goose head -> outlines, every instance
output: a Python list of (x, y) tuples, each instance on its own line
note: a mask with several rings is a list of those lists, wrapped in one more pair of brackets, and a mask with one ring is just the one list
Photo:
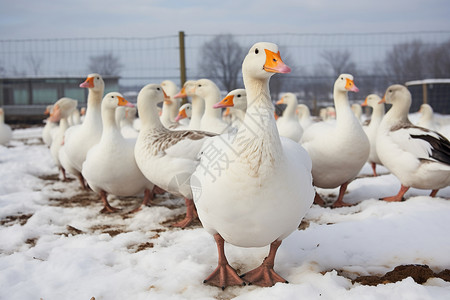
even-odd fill
[(409, 108), (411, 104), (411, 94), (408, 89), (404, 86), (399, 84), (395, 84), (388, 87), (383, 98), (380, 102), (380, 103), (384, 103), (391, 104), (397, 106), (407, 106), (409, 110)]
[(310, 117), (310, 111), (308, 107), (304, 104), (298, 104), (297, 106), (297, 110), (298, 116), (299, 118), (306, 117)]
[(361, 105), (363, 107), (364, 107), (368, 106), (373, 108), (380, 104), (379, 103), (381, 99), (377, 94), (371, 94), (367, 96), (365, 100)]
[(130, 107), (134, 106), (134, 105), (127, 101), (123, 96), (123, 95), (117, 92), (111, 92), (107, 94), (103, 97), (102, 104), (102, 109), (110, 109), (115, 110), (117, 107), (122, 106), (126, 106)]
[(102, 78), (99, 74), (95, 73), (93, 73), (88, 75), (86, 80), (82, 83), (81, 82), (80, 87), (85, 88), (91, 89), (94, 91), (102, 92), (104, 89), (104, 82)]
[(175, 120), (177, 122), (182, 119), (189, 118), (192, 116), (192, 105), (189, 103), (185, 103), (180, 107), (179, 112)]
[(340, 75), (339, 75), (335, 82), (334, 86), (335, 90), (342, 92), (347, 92), (349, 91), (354, 92), (358, 92), (359, 90), (356, 85), (355, 85), (353, 76), (350, 74), (342, 74)]
[(282, 61), (277, 45), (272, 43), (266, 42), (260, 42), (253, 45), (250, 49), (244, 60), (242, 67), (242, 71), (244, 75), (250, 76), (256, 79), (268, 79), (275, 73), (288, 73), (292, 70)]
[(140, 90), (140, 91), (137, 98), (137, 102), (138, 110), (140, 111), (144, 111), (146, 106), (147, 107), (153, 105), (156, 107), (157, 104), (162, 102), (169, 98), (165, 93), (161, 85), (157, 84), (149, 84), (145, 86)]
[(432, 107), (428, 104), (422, 104), (420, 107), (419, 112), (425, 117), (431, 118), (432, 114), (433, 116), (433, 111)]
[(277, 106), (279, 104), (285, 104), (288, 106), (292, 107), (296, 107), (298, 103), (298, 101), (296, 95), (292, 93), (285, 93), (282, 97), (281, 99), (276, 102)]
[(195, 81), (193, 80), (189, 80), (185, 82), (181, 90), (178, 94), (174, 95), (173, 98), (184, 98), (188, 96), (192, 96), (193, 94), (193, 89), (195, 86)]
[(67, 97), (64, 97), (60, 99), (53, 105), (52, 111), (50, 115), (50, 121), (55, 122), (61, 121), (60, 120), (60, 119), (69, 117), (77, 107), (78, 101)]
[[(220, 91), (216, 84), (212, 81), (208, 79), (200, 79), (195, 82), (195, 87), (193, 88), (193, 92), (194, 94), (199, 96), (204, 99), (210, 99), (209, 95), (212, 98), (220, 97)], [(216, 101), (218, 100), (213, 100)]]
[(225, 98), (220, 101), (213, 106), (215, 108), (225, 108), (234, 107), (234, 108), (242, 110), (242, 111), (246, 111), (247, 105), (247, 99), (246, 90), (244, 89), (235, 89), (227, 94)]

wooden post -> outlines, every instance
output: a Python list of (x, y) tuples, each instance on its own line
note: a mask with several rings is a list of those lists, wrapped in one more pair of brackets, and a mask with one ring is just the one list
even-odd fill
[(427, 104), (428, 103), (427, 90), (427, 84), (425, 83), (422, 84), (423, 92), (423, 104)]
[(186, 74), (185, 55), (185, 51), (184, 36), (185, 36), (183, 31), (180, 31), (179, 34), (179, 45), (180, 65), (180, 79), (181, 87), (183, 86), (186, 80)]

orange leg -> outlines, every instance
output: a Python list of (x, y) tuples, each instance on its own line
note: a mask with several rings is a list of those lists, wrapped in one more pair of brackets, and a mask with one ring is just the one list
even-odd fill
[(217, 232), (214, 236), (217, 245), (218, 253), (218, 265), (216, 269), (204, 280), (204, 283), (220, 287), (224, 290), (227, 286), (238, 285), (246, 285), (245, 280), (241, 279), (234, 269), (230, 266), (226, 258), (224, 250), (224, 239)]
[(253, 270), (248, 272), (241, 277), (250, 283), (248, 284), (254, 284), (259, 286), (268, 287), (272, 286), (278, 282), (289, 283), (285, 279), (276, 273), (273, 268), (274, 264), (275, 256), (278, 249), (282, 242), (277, 240), (271, 243), (270, 248), (269, 254), (264, 260), (262, 264), (257, 268)]
[(378, 176), (376, 170), (376, 163), (373, 163), (372, 161), (371, 165), (373, 172), (373, 176), (376, 177)]
[(90, 189), (88, 189), (86, 184), (85, 181), (85, 180), (81, 173), (80, 172), (77, 176), (78, 179), (80, 183), (81, 187), (84, 191), (88, 191)]
[(435, 189), (431, 191), (430, 195), (431, 197), (435, 197), (437, 193), (439, 190), (440, 189)]
[(173, 225), (171, 226), (184, 228), (191, 224), (197, 216), (195, 205), (192, 199), (189, 199), (185, 198), (186, 211), (186, 215), (184, 219), (182, 221), (172, 224)]
[(140, 206), (131, 211), (133, 213), (137, 212), (141, 210), (142, 210), (142, 208), (146, 206), (150, 206), (154, 204), (152, 201), (154, 199), (154, 195), (153, 192), (148, 189), (145, 189), (144, 196), (143, 200)]
[(389, 197), (386, 197), (381, 200), (392, 202), (395, 202), (402, 201), (404, 195), (409, 189), (410, 188), (402, 185), (397, 195)]
[(347, 182), (341, 185), (338, 198), (333, 205), (334, 208), (348, 206), (352, 206), (352, 204), (345, 203), (343, 200), (344, 195), (347, 189), (349, 182)]
[(314, 201), (314, 204), (316, 204), (323, 207), (324, 205), (325, 207), (325, 203), (324, 201), (321, 197), (317, 192), (316, 190)]
[(111, 206), (108, 201), (107, 198), (107, 193), (105, 191), (101, 191), (100, 194), (101, 199), (104, 204), (104, 208), (99, 212), (102, 213), (112, 213), (118, 211), (118, 209)]

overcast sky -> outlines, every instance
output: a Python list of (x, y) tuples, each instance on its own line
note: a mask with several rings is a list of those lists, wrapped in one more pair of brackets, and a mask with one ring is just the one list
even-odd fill
[(313, 0), (234, 0), (230, 1), (184, 0), (55, 0), (0, 0), (0, 39), (87, 37), (146, 37), (172, 35), (182, 30), (189, 34), (242, 33), (246, 34), (283, 33), (346, 33), (422, 31), (450, 30), (450, 0)]

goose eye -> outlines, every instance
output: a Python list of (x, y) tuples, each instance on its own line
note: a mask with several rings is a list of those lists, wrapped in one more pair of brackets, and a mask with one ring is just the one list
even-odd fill
[(158, 87), (159, 88), (155, 88), (159, 91), (162, 90)]
[(237, 96), (238, 98), (242, 96), (240, 95), (239, 93)]
[(199, 84), (198, 87), (201, 87), (203, 85)]
[(111, 98), (114, 98), (114, 96), (111, 96)]
[(98, 77), (95, 79), (99, 80), (101, 78)]
[(389, 90), (389, 93), (392, 93), (392, 90)]
[(259, 52), (258, 48), (255, 49), (255, 54), (258, 54)]
[(342, 78), (341, 76), (341, 80), (344, 80), (343, 76)]

